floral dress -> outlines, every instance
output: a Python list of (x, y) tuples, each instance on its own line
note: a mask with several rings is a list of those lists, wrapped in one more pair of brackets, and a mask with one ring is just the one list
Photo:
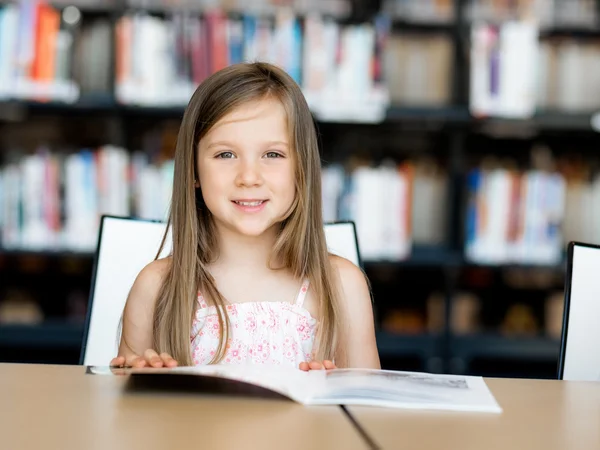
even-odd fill
[[(286, 365), (298, 368), (299, 363), (312, 360), (313, 345), (317, 326), (317, 322), (303, 305), (309, 285), (308, 280), (304, 280), (295, 302), (254, 302), (230, 304), (226, 308), (230, 324), (226, 355), (220, 364), (265, 364)], [(194, 366), (208, 364), (213, 357), (218, 347), (220, 331), (216, 307), (207, 305), (201, 293), (198, 294), (198, 307), (192, 324), (191, 345)]]

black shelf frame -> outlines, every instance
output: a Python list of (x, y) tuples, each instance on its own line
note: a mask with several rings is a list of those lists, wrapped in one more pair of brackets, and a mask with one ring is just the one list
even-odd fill
[[(512, 127), (515, 135), (520, 135), (524, 129), (532, 134), (573, 131), (595, 133), (600, 133), (592, 128), (592, 119), (599, 111), (573, 111), (539, 110), (532, 118), (518, 119), (491, 117), (473, 117), (466, 105), (455, 105), (435, 107), (405, 107), (392, 105), (388, 110), (382, 123), (352, 124), (356, 126), (376, 127), (382, 125), (418, 124), (422, 129), (429, 125), (450, 127), (457, 131), (485, 133), (491, 127), (503, 127), (508, 136)], [(91, 115), (104, 115), (108, 117), (118, 117), (122, 120), (129, 118), (152, 118), (158, 120), (181, 120), (186, 106), (150, 106), (119, 104), (111, 95), (99, 95), (97, 96), (85, 96), (75, 103), (22, 101), (14, 100), (0, 101), (0, 122), (20, 121), (29, 116), (51, 115), (76, 116), (83, 113)], [(332, 122), (337, 125), (345, 125), (338, 122)]]
[(83, 336), (84, 328), (82, 323), (71, 322), (56, 320), (50, 320), (39, 324), (0, 324), (0, 347), (11, 347), (45, 349), (49, 348), (56, 349), (80, 349)]
[[(468, 368), (471, 361), (477, 358), (497, 359), (511, 361), (529, 361), (558, 364), (560, 340), (555, 338), (543, 336), (506, 336), (490, 333), (479, 333), (465, 336), (455, 335), (450, 337), (451, 357), (449, 370), (444, 367), (444, 334), (394, 334), (379, 330), (376, 335), (379, 354), (382, 359), (415, 357), (422, 359), (425, 370), (432, 372), (448, 372), (458, 374), (468, 373)], [(0, 324), (0, 349), (8, 347), (26, 350), (32, 348), (39, 350), (49, 349), (76, 352), (81, 349), (84, 335), (84, 323), (54, 320), (36, 324)]]

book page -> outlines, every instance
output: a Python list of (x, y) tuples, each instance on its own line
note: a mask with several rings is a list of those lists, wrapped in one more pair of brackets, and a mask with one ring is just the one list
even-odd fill
[(380, 406), (413, 409), (427, 409), (490, 412), (498, 413), (502, 411), (482, 378), (450, 375), (438, 375), (423, 373), (360, 369), (340, 369), (327, 372), (325, 387), (311, 398), (309, 404), (335, 404)]
[[(299, 370), (273, 365), (249, 365), (215, 365), (166, 368), (114, 368), (103, 366), (90, 366), (86, 369), (89, 374), (145, 377), (170, 375), (174, 376), (189, 376), (198, 377), (197, 387), (202, 388), (202, 378), (206, 378), (207, 383), (211, 379), (229, 380), (238, 383), (234, 389), (236, 393), (252, 392), (254, 387), (260, 387), (281, 395), (299, 403), (304, 403), (318, 391), (322, 391), (325, 381), (325, 371), (304, 372)], [(165, 389), (169, 383), (163, 378), (157, 382), (164, 383)]]

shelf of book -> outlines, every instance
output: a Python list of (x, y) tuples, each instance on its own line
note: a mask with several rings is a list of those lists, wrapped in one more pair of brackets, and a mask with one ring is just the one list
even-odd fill
[(600, 38), (600, 27), (589, 27), (557, 26), (556, 27), (544, 28), (540, 29), (540, 38), (544, 39), (545, 38), (558, 37), (563, 38), (576, 38), (580, 39), (591, 38), (593, 39)]
[(418, 334), (395, 334), (383, 331), (379, 331), (376, 336), (379, 353), (382, 358), (390, 358), (411, 355), (418, 356), (424, 358), (431, 358), (439, 355), (442, 336), (428, 333)]
[(458, 358), (466, 362), (476, 358), (482, 357), (491, 359), (516, 360), (549, 362), (558, 361), (560, 346), (560, 339), (544, 336), (515, 336), (490, 333), (477, 334), (461, 336), (453, 336), (450, 340), (450, 353), (453, 358)]
[(566, 259), (558, 263), (550, 263), (538, 264), (530, 262), (523, 262), (511, 261), (495, 263), (482, 262), (474, 261), (466, 259), (462, 259), (460, 263), (460, 267), (471, 268), (496, 269), (515, 269), (538, 270), (561, 271), (565, 270), (566, 266)]
[(413, 106), (404, 106), (392, 105), (387, 112), (385, 121), (390, 123), (406, 121), (437, 122), (457, 125), (465, 125), (471, 123), (472, 118), (469, 112), (468, 107), (457, 105), (421, 107)]
[(501, 126), (505, 128), (513, 127), (516, 129), (531, 128), (533, 132), (544, 131), (593, 131), (597, 132), (592, 125), (592, 120), (597, 111), (570, 111), (548, 110), (540, 110), (530, 119), (486, 118), (473, 118), (471, 123), (476, 126), (483, 127), (488, 126)]
[(12, 347), (46, 349), (76, 349), (80, 348), (83, 336), (84, 328), (83, 324), (79, 323), (73, 323), (62, 320), (48, 320), (42, 323), (29, 325), (23, 324), (0, 324), (0, 347)]
[[(20, 324), (0, 324), (0, 347), (21, 347), (52, 348), (56, 349), (69, 348), (73, 349), (80, 348), (83, 338), (84, 324), (57, 320), (49, 320), (43, 323), (30, 325)], [(426, 334), (422, 335), (396, 335), (384, 332), (377, 332), (377, 343), (382, 357), (401, 357), (411, 355), (428, 358), (438, 355), (440, 337)]]
[(0, 248), (0, 259), (5, 258), (29, 258), (52, 259), (74, 259), (88, 260), (94, 258), (94, 253), (85, 251), (65, 250), (37, 250), (15, 249), (4, 249)]
[[(471, 128), (476, 131), (491, 126), (501, 126), (506, 130), (513, 126), (516, 130), (527, 127), (535, 131), (595, 131), (592, 125), (592, 120), (597, 111), (576, 111), (540, 110), (532, 118), (522, 119), (515, 119), (492, 117), (473, 117), (467, 106), (454, 105), (442, 106), (405, 106), (393, 105), (387, 109), (383, 124), (404, 123), (427, 123), (456, 126), (462, 128)], [(46, 102), (11, 100), (0, 101), (0, 108), (3, 112), (0, 116), (0, 121), (11, 111), (17, 111), (20, 116), (48, 114), (69, 116), (82, 113), (95, 114), (118, 114), (130, 117), (165, 119), (181, 119), (186, 106), (146, 106), (119, 104), (111, 94), (98, 94), (85, 96), (74, 103), (52, 101)]]
[(393, 17), (391, 20), (392, 31), (402, 33), (402, 32), (419, 33), (451, 33), (456, 27), (456, 23), (453, 21), (437, 21), (413, 20), (409, 18)]
[(417, 246), (412, 251), (409, 257), (403, 260), (368, 260), (364, 261), (365, 267), (375, 269), (381, 267), (395, 266), (398, 267), (452, 267), (461, 265), (463, 260), (460, 252), (447, 249), (442, 247), (428, 246)]
[[(392, 267), (401, 268), (462, 268), (511, 269), (536, 269), (558, 271), (564, 270), (566, 261), (556, 264), (541, 264), (510, 262), (493, 264), (489, 263), (482, 263), (466, 260), (460, 251), (454, 251), (441, 248), (424, 246), (416, 248), (408, 258), (401, 260), (386, 260), (382, 259), (372, 260), (364, 260), (363, 264), (367, 270)], [(4, 249), (0, 248), (0, 260), (4, 258), (34, 258), (55, 260), (60, 259), (69, 259), (90, 260), (94, 258), (95, 253), (91, 251), (59, 250)]]

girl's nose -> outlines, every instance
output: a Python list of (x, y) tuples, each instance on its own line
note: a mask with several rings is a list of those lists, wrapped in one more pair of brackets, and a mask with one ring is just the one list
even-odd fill
[(260, 185), (262, 182), (262, 176), (259, 165), (258, 163), (251, 161), (241, 161), (236, 179), (237, 184), (241, 186), (247, 186), (245, 187)]

